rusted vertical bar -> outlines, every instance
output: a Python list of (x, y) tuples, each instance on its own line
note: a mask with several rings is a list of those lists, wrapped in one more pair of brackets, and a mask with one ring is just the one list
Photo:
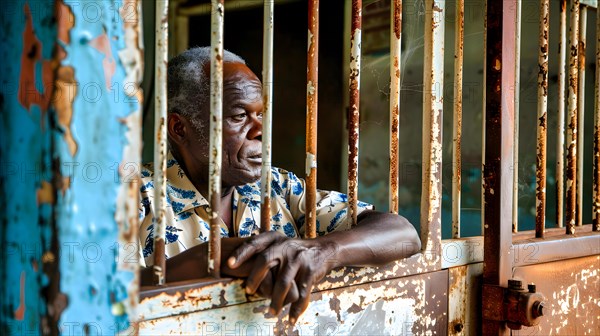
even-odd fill
[(350, 96), (348, 115), (348, 200), (349, 204), (348, 220), (351, 221), (351, 226), (357, 225), (357, 204), (358, 170), (359, 132), (359, 128), (360, 114), (359, 110), (360, 104), (360, 87), (361, 53), (362, 0), (352, 0), (351, 39), (350, 71), (349, 78), (349, 98)]
[(452, 238), (460, 238), (460, 217), (461, 195), (461, 148), (462, 132), (463, 74), (463, 56), (464, 34), (464, 0), (456, 0), (456, 6), (455, 29), (455, 47), (454, 70), (454, 106), (453, 129), (453, 159), (452, 166), (453, 170), (452, 191)]
[(544, 236), (545, 224), (546, 188), (546, 152), (547, 130), (547, 109), (548, 87), (548, 62), (549, 36), (549, 0), (540, 0), (540, 7), (539, 40), (538, 67), (539, 65), (538, 79), (537, 130), (537, 145), (536, 168), (536, 223), (535, 230), (537, 239)]
[(398, 197), (399, 169), (399, 118), (400, 96), (401, 70), (400, 72), (401, 52), (402, 7), (402, 0), (394, 0), (391, 5), (390, 12), (390, 108), (390, 142), (389, 193), (389, 212), (397, 214), (399, 206)]
[(273, 81), (273, 38), (274, 16), (274, 1), (266, 0), (264, 2), (263, 46), (263, 103), (264, 109), (262, 123), (262, 161), (261, 184), (261, 232), (267, 232), (271, 230), (271, 212), (270, 205), (271, 185), (272, 177), (271, 172), (272, 126), (272, 103)]
[[(484, 192), (485, 221), (484, 240), (484, 285), (494, 285), (507, 286), (508, 279), (511, 275), (512, 259), (509, 253), (512, 243), (511, 218), (505, 215), (512, 213), (513, 202), (512, 198), (514, 134), (514, 101), (516, 50), (516, 4), (517, 0), (504, 1), (488, 0), (486, 8), (486, 89), (486, 132), (484, 178), (483, 184)], [(500, 322), (484, 319), (482, 325), (482, 334), (486, 335), (509, 334), (506, 326)], [(499, 304), (490, 297), (483, 295), (483, 309), (489, 306)]]
[(154, 158), (154, 185), (155, 189), (154, 200), (154, 262), (153, 266), (154, 276), (154, 283), (157, 285), (164, 285), (166, 276), (165, 245), (166, 224), (165, 219), (166, 195), (166, 173), (167, 139), (166, 123), (167, 117), (167, 79), (168, 39), (168, 3), (164, 0), (160, 0), (156, 2), (155, 43), (155, 64), (156, 68), (155, 77), (156, 92), (155, 99), (155, 141), (156, 139)]
[(518, 232), (518, 203), (519, 171), (518, 167), (519, 159), (519, 127), (520, 97), (520, 61), (521, 39), (521, 1), (517, 1), (516, 6), (516, 11), (515, 32), (516, 36), (515, 53), (516, 62), (515, 63), (515, 81), (514, 104), (514, 132), (513, 175), (513, 200), (512, 223), (512, 232), (514, 233)]
[(442, 132), (443, 98), (444, 48), (444, 9), (445, 1), (435, 0), (426, 0), (425, 5), (424, 67), (423, 120), (422, 149), (422, 180), (423, 185), (421, 199), (421, 216), (420, 220), (422, 245), (429, 262), (434, 263), (442, 258), (438, 247), (441, 241), (441, 221), (442, 177), (441, 173), (442, 163)]
[(577, 209), (576, 204), (577, 197), (576, 193), (577, 139), (578, 122), (577, 118), (578, 72), (578, 59), (579, 21), (579, 0), (572, 0), (570, 10), (570, 24), (569, 28), (570, 36), (569, 73), (568, 102), (568, 118), (567, 141), (566, 139), (567, 149), (566, 188), (566, 234), (575, 234), (576, 213)]
[(316, 238), (316, 202), (317, 158), (317, 128), (318, 94), (318, 71), (319, 17), (319, 0), (309, 0), (308, 7), (308, 37), (307, 70), (307, 91), (306, 146), (306, 197), (305, 238)]
[(578, 113), (577, 134), (577, 187), (576, 191), (577, 197), (577, 211), (576, 226), (582, 226), (583, 208), (583, 170), (584, 160), (583, 156), (584, 152), (584, 137), (585, 103), (585, 65), (586, 43), (587, 8), (588, 7), (584, 5), (580, 7), (579, 33), (578, 64), (578, 96), (577, 109)]
[(556, 206), (556, 221), (558, 227), (563, 227), (564, 219), (564, 166), (565, 112), (565, 98), (566, 76), (566, 52), (567, 48), (566, 27), (566, 12), (567, 0), (560, 0), (559, 54), (558, 97), (557, 139), (556, 156), (556, 197), (557, 201)]
[[(592, 201), (593, 211), (592, 226), (593, 231), (600, 231), (600, 71), (596, 71), (595, 86), (594, 130), (593, 164), (593, 203)], [(600, 10), (597, 9), (596, 24), (597, 22), (596, 31), (596, 66), (600, 65)]]
[(210, 233), (208, 251), (209, 251), (208, 262), (208, 271), (210, 275), (216, 278), (220, 278), (221, 250), (221, 242), (219, 213), (221, 193), (221, 180), (222, 142), (222, 108), (223, 86), (223, 31), (224, 9), (224, 0), (212, 0), (211, 21), (211, 69), (210, 106), (211, 110), (210, 129), (209, 194), (210, 206), (211, 210), (210, 217)]

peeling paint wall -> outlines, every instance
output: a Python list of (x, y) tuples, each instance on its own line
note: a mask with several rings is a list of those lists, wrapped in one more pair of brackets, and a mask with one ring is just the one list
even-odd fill
[(51, 109), (49, 105), (52, 94), (54, 72), (53, 53), (57, 30), (54, 20), (53, 1), (37, 1), (31, 4), (21, 1), (17, 2), (11, 1), (2, 10), (3, 25), (0, 31), (1, 56), (0, 75), (2, 79), (0, 102), (2, 114), (0, 120), (0, 214), (2, 222), (0, 226), (0, 241), (2, 245), (0, 273), (0, 334), (40, 334), (43, 316), (49, 313), (41, 291), (50, 283), (50, 277), (43, 272), (51, 258), (49, 254), (54, 242), (52, 212), (55, 199), (52, 187), (51, 158)]
[[(145, 319), (140, 324), (140, 335), (186, 334), (193, 335), (301, 335), (445, 335), (447, 326), (447, 297), (448, 271), (440, 271), (396, 279), (388, 280), (317, 292), (311, 295), (311, 302), (307, 310), (293, 327), (289, 322), (287, 316), (289, 307), (285, 308), (278, 317), (267, 312), (269, 300), (262, 300), (235, 305), (230, 305), (240, 298), (230, 295), (236, 292), (241, 293), (239, 280), (228, 286), (216, 285), (205, 291), (190, 290), (184, 294), (162, 295), (141, 303), (142, 310), (155, 309), (164, 304), (163, 312), (174, 305), (191, 307), (196, 305), (194, 310), (188, 313), (161, 318)], [(220, 301), (228, 306), (211, 309), (210, 298), (199, 294), (204, 291), (204, 295), (219, 289), (225, 294), (213, 296), (213, 301)]]
[(139, 1), (11, 1), (6, 4), (10, 14), (3, 13), (2, 42), (2, 73), (1, 170), (2, 218), (0, 241), (3, 247), (1, 334), (47, 333), (82, 334), (108, 334), (131, 328), (128, 316), (132, 316), (137, 304), (138, 281), (137, 212), (137, 185), (141, 148), (140, 128), (142, 51)]

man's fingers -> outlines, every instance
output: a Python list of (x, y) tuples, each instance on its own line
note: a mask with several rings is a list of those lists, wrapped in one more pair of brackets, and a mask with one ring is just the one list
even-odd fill
[(290, 287), (284, 302), (283, 306), (284, 306), (290, 303), (295, 302), (299, 299), (299, 293), (296, 281), (292, 281), (292, 283)]
[(270, 306), (274, 313), (274, 314), (278, 314), (281, 310), (284, 304), (284, 302), (293, 284), (294, 286), (294, 280), (298, 271), (300, 263), (294, 262), (287, 262), (284, 267), (281, 268), (277, 276), (277, 279), (274, 285), (273, 292), (271, 298), (271, 304)]
[(229, 267), (233, 269), (238, 267), (242, 264), (248, 260), (254, 255), (261, 252), (270, 246), (274, 242), (279, 240), (284, 237), (281, 233), (275, 232), (268, 232), (255, 236), (254, 236), (245, 242), (232, 253), (228, 259), (227, 263)]
[(273, 253), (267, 253), (263, 252), (257, 256), (252, 269), (246, 281), (246, 292), (249, 294), (254, 294), (264, 279), (269, 273), (271, 268), (278, 265), (279, 261), (278, 259), (274, 259), (267, 257), (273, 255)]
[(289, 315), (289, 321), (294, 324), (302, 313), (307, 309), (310, 300), (310, 296), (312, 289), (313, 285), (312, 276), (309, 272), (303, 272), (296, 280), (298, 284), (299, 297), (297, 301), (293, 302), (290, 308)]

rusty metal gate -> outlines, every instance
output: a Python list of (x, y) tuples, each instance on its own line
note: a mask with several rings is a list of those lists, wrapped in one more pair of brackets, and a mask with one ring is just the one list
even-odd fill
[[(242, 280), (219, 278), (220, 242), (217, 223), (211, 225), (209, 278), (166, 284), (165, 256), (157, 252), (153, 270), (156, 286), (139, 288), (137, 193), (141, 146), (141, 124), (143, 57), (142, 1), (10, 0), (2, 16), (2, 73), (0, 135), (0, 190), (2, 209), (0, 240), (2, 244), (0, 333), (8, 335), (41, 334), (297, 334), (484, 335), (499, 334), (600, 334), (600, 119), (600, 72), (596, 72), (593, 106), (584, 106), (586, 65), (585, 61), (587, 14), (598, 13), (596, 1), (560, 0), (559, 41), (548, 41), (550, 0), (539, 0), (539, 65), (537, 107), (536, 231), (519, 231), (517, 185), (520, 55), (522, 2), (515, 0), (485, 2), (484, 131), (482, 190), (482, 236), (461, 237), (461, 165), (464, 22), (465, 0), (454, 0), (455, 30), (453, 85), (452, 238), (442, 240), (442, 140), (444, 100), (444, 68), (446, 12), (450, 3), (442, 0), (422, 0), (424, 32), (422, 155), (420, 218), (422, 252), (379, 268), (340, 268), (329, 273), (312, 294), (309, 308), (294, 326), (287, 320), (287, 307), (278, 317), (267, 313), (268, 301), (245, 293)], [(223, 38), (223, 18), (229, 9), (264, 6), (263, 91), (264, 99), (262, 195), (270, 195), (271, 118), (278, 118), (272, 106), (274, 6), (288, 1), (212, 1), (211, 5), (159, 0), (155, 2), (156, 58), (144, 60), (155, 64), (155, 141), (156, 191), (164, 196), (166, 160), (166, 66), (169, 50), (179, 52), (188, 48), (190, 16), (211, 13), (213, 46), (211, 146), (213, 150), (210, 196), (219, 195), (220, 126)], [(350, 218), (356, 221), (360, 106), (362, 8), (374, 2), (390, 20), (389, 176), (379, 177), (389, 181), (389, 210), (398, 213), (400, 115), (403, 5), (401, 0), (371, 1), (347, 0), (348, 42), (348, 189)], [(314, 211), (316, 184), (319, 18), (319, 0), (309, 0), (306, 157), (308, 194), (307, 213)], [(547, 113), (558, 111), (556, 176), (557, 186), (556, 228), (546, 228)], [(549, 43), (559, 43), (558, 107), (548, 108)], [(583, 198), (593, 198), (593, 224), (583, 224)], [(593, 169), (593, 195), (583, 195), (583, 170)], [(593, 168), (583, 166), (583, 143), (593, 141)], [(157, 218), (155, 248), (164, 250), (164, 218)], [(584, 111), (594, 111), (594, 134), (583, 135)], [(600, 19), (597, 19), (596, 48), (594, 67), (600, 58)], [(314, 237), (315, 223), (308, 222), (307, 238)], [(164, 209), (165, 197), (157, 197), (156, 209)], [(270, 218), (269, 206), (261, 207), (263, 218)], [(566, 165), (562, 160), (566, 127)]]

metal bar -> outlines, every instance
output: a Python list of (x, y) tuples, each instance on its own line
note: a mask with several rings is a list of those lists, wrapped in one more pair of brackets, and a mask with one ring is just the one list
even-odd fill
[(165, 244), (166, 226), (165, 216), (166, 202), (166, 173), (167, 139), (166, 121), (167, 119), (167, 70), (168, 48), (168, 2), (165, 0), (156, 1), (155, 42), (155, 67), (156, 65), (155, 78), (156, 91), (155, 100), (155, 137), (156, 142), (154, 156), (154, 185), (155, 189), (154, 200), (154, 249), (153, 280), (156, 285), (164, 285), (166, 276)]
[[(595, 86), (594, 130), (593, 167), (593, 200), (592, 204), (593, 208), (593, 231), (600, 231), (600, 71), (596, 71)], [(600, 11), (596, 10), (597, 15), (596, 20), (597, 25), (596, 28), (596, 66), (600, 65)]]
[(577, 148), (577, 188), (576, 192), (577, 196), (577, 213), (576, 226), (582, 226), (583, 208), (583, 170), (584, 160), (583, 156), (584, 152), (584, 137), (585, 103), (585, 75), (586, 41), (587, 11), (587, 6), (581, 6), (580, 9), (579, 32), (579, 42), (578, 77), (578, 98), (577, 109), (578, 113)]
[[(516, 54), (516, 27), (515, 22), (517, 18), (516, 3), (519, 0), (503, 1), (488, 0), (486, 7), (486, 44), (485, 83), (486, 99), (485, 103), (486, 115), (486, 126), (485, 157), (483, 186), (484, 192), (485, 223), (484, 238), (484, 285), (493, 285), (506, 286), (512, 270), (512, 259), (505, 251), (510, 251), (512, 244), (511, 224), (512, 218), (504, 215), (512, 213), (513, 202), (512, 198), (513, 174), (514, 126), (513, 122)], [(496, 321), (484, 320), (482, 334), (489, 335), (508, 334), (506, 326)], [(483, 296), (483, 306), (494, 304), (489, 297)]]
[(305, 238), (316, 238), (316, 202), (317, 158), (317, 129), (318, 95), (318, 80), (319, 26), (319, 0), (309, 0), (308, 7), (308, 37), (307, 70), (307, 107), (306, 130), (306, 191)]
[(352, 7), (351, 32), (351, 54), (350, 58), (349, 91), (348, 132), (348, 203), (349, 212), (348, 216), (351, 226), (355, 226), (357, 222), (358, 163), (359, 140), (360, 102), (360, 82), (361, 60), (361, 40), (362, 18), (362, 0), (352, 0)]
[[(208, 15), (211, 11), (210, 5), (206, 3), (184, 6), (179, 7), (178, 15), (188, 17), (193, 16), (197, 16)], [(246, 10), (255, 8), (260, 6), (260, 0), (228, 0), (225, 4), (225, 10), (229, 12), (230, 11)], [(291, 3), (299, 0), (269, 0), (273, 5), (278, 4), (276, 5)]]
[(441, 173), (442, 163), (442, 131), (443, 97), (444, 49), (444, 13), (445, 1), (433, 0), (427, 0), (425, 4), (426, 8), (425, 14), (424, 77), (423, 109), (422, 158), (422, 177), (423, 185), (421, 199), (421, 239), (425, 257), (434, 260), (441, 259), (440, 251), (431, 251), (439, 248), (441, 241), (441, 223), (442, 177)]
[(567, 0), (561, 0), (560, 5), (559, 50), (558, 100), (557, 135), (556, 160), (556, 197), (557, 201), (556, 206), (556, 219), (557, 227), (563, 227), (564, 219), (564, 162), (565, 120), (565, 98), (566, 76), (566, 52), (567, 48), (566, 27), (566, 12)]
[(537, 264), (559, 260), (563, 260), (600, 254), (600, 234), (593, 232), (582, 233), (578, 231), (577, 236), (565, 235), (551, 237), (547, 237), (543, 239), (532, 239), (518, 242), (513, 245), (514, 267), (524, 266), (531, 264)]
[(460, 223), (461, 191), (461, 151), (462, 131), (463, 75), (463, 57), (464, 35), (464, 0), (456, 0), (456, 6), (455, 29), (455, 46), (454, 69), (454, 106), (453, 129), (453, 159), (452, 166), (453, 170), (452, 189), (452, 238), (460, 238)]
[(519, 171), (518, 167), (519, 161), (519, 136), (520, 88), (520, 60), (521, 38), (521, 8), (522, 6), (521, 1), (517, 1), (516, 6), (516, 18), (515, 25), (516, 33), (515, 58), (516, 56), (515, 68), (514, 117), (514, 143), (513, 162), (514, 160), (513, 169), (513, 198), (512, 221), (512, 232), (514, 233), (518, 232), (518, 205)]
[(538, 67), (539, 65), (538, 79), (537, 130), (536, 180), (536, 224), (535, 229), (537, 238), (544, 237), (545, 223), (546, 189), (546, 161), (547, 123), (548, 78), (549, 21), (549, 0), (540, 0), (540, 9), (539, 40)]
[(579, 19), (579, 0), (573, 0), (570, 9), (570, 24), (569, 28), (570, 38), (569, 69), (568, 106), (568, 112), (567, 147), (566, 190), (566, 230), (567, 234), (575, 234), (576, 213), (577, 209), (576, 204), (577, 197), (576, 192), (576, 171), (577, 134), (578, 126), (577, 128), (578, 76), (578, 61)]
[(210, 107), (211, 111), (210, 126), (209, 188), (210, 214), (210, 233), (208, 251), (208, 271), (210, 275), (216, 278), (220, 278), (221, 252), (221, 235), (219, 213), (221, 193), (222, 129), (222, 109), (223, 87), (223, 32), (224, 10), (224, 0), (212, 0), (211, 25), (211, 68)]
[(273, 1), (265, 0), (264, 5), (263, 45), (263, 103), (264, 107), (262, 123), (262, 160), (261, 183), (261, 232), (267, 232), (271, 230), (271, 214), (270, 201), (272, 176), (271, 171), (272, 159), (272, 105), (273, 83), (273, 39), (274, 17), (274, 5)]
[(397, 214), (399, 206), (398, 195), (399, 173), (399, 114), (400, 108), (401, 60), (402, 0), (393, 0), (390, 10), (391, 21), (390, 30), (390, 126), (390, 145), (389, 190), (389, 212)]

